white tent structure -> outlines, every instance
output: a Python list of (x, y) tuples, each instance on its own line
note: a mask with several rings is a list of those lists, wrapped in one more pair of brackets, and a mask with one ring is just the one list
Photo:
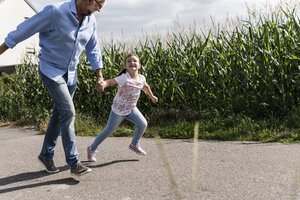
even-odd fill
[[(36, 9), (29, 3), (25, 0), (0, 0), (0, 25), (1, 29), (0, 34), (0, 44), (2, 44), (8, 33), (16, 29), (19, 24), (36, 13)], [(38, 49), (38, 34), (35, 35), (22, 42), (17, 45), (12, 49), (8, 49), (4, 54), (0, 55), (0, 71), (9, 71), (17, 65), (21, 63), (26, 53), (35, 53)]]

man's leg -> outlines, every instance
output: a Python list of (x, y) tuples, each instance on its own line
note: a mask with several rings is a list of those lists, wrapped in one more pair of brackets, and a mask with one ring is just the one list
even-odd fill
[(60, 131), (59, 122), (59, 115), (54, 105), (54, 109), (50, 118), (49, 124), (45, 134), (43, 146), (41, 151), (40, 155), (47, 160), (53, 160), (55, 147), (56, 145), (58, 136)]
[(76, 88), (76, 85), (72, 86), (67, 86), (66, 81), (67, 83), (66, 76), (62, 77), (58, 80), (54, 81), (41, 73), (41, 78), (48, 90), (52, 99), (55, 108), (48, 127), (46, 136), (43, 147), (42, 152), (47, 152), (46, 155), (49, 154), (49, 158), (54, 155), (54, 150), (58, 135), (60, 130), (67, 163), (72, 168), (76, 166), (80, 162), (78, 158), (78, 152), (76, 146), (76, 141), (74, 128), (75, 116), (75, 110), (72, 98)]

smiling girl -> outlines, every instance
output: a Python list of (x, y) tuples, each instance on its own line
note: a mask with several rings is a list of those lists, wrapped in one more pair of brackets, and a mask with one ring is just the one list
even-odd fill
[(146, 152), (140, 147), (139, 142), (147, 126), (147, 121), (139, 110), (136, 106), (138, 100), (140, 96), (140, 91), (143, 90), (146, 92), (154, 103), (158, 102), (158, 98), (154, 96), (149, 85), (147, 84), (144, 76), (138, 73), (138, 71), (141, 67), (139, 56), (131, 52), (125, 59), (125, 67), (123, 71), (115, 78), (103, 81), (98, 87), (102, 87), (103, 91), (107, 87), (111, 86), (118, 85), (118, 90), (116, 95), (115, 95), (110, 114), (107, 124), (104, 130), (97, 135), (94, 141), (87, 149), (88, 160), (92, 162), (96, 162), (95, 152), (99, 145), (109, 136), (113, 133), (123, 120), (127, 120), (131, 122), (136, 125), (133, 138), (131, 143), (128, 148), (133, 151), (139, 155), (146, 155)]

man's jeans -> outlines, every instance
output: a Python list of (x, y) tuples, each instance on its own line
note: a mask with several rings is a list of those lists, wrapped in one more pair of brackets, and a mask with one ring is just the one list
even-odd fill
[(53, 160), (54, 152), (58, 137), (59, 133), (61, 133), (61, 136), (66, 159), (66, 161), (71, 168), (75, 166), (80, 162), (78, 158), (78, 152), (76, 146), (76, 141), (74, 128), (75, 116), (75, 110), (72, 98), (75, 92), (76, 88), (76, 84), (71, 86), (67, 86), (67, 74), (60, 78), (59, 80), (55, 81), (49, 78), (40, 72), (41, 79), (48, 90), (51, 97), (53, 101), (54, 107), (47, 130), (45, 136), (43, 146), (40, 155), (49, 160)]
[(143, 134), (147, 126), (147, 122), (143, 115), (142, 114), (138, 109), (139, 108), (134, 108), (131, 113), (125, 116), (122, 116), (118, 115), (112, 111), (110, 113), (109, 118), (107, 124), (105, 128), (102, 132), (97, 135), (94, 141), (91, 146), (91, 149), (94, 151), (98, 148), (99, 144), (103, 142), (106, 138), (112, 134), (124, 119), (126, 119), (136, 125), (136, 127), (132, 141), (132, 145), (137, 145)]

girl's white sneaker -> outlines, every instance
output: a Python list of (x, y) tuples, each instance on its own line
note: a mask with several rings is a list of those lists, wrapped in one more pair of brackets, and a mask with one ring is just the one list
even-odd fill
[(137, 145), (130, 144), (129, 147), (129, 149), (135, 152), (136, 154), (141, 155), (146, 155), (147, 153), (141, 148), (139, 144)]
[(92, 162), (96, 162), (97, 160), (95, 156), (96, 152), (97, 151), (93, 151), (90, 146), (88, 146), (87, 151), (87, 156), (89, 161)]

